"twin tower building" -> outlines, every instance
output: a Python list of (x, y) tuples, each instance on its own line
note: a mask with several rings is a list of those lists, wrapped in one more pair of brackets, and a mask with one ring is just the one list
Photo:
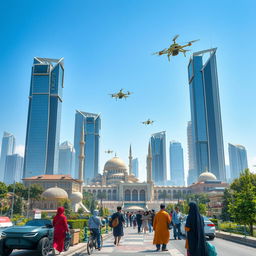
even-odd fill
[[(24, 169), (23, 178), (34, 176), (38, 176), (46, 174), (52, 175), (55, 174), (64, 174), (59, 170), (59, 166), (65, 167), (66, 163), (59, 164), (59, 149), (61, 118), (61, 112), (63, 99), (64, 77), (64, 58), (58, 59), (41, 58), (35, 57), (32, 70), (29, 98), (29, 104), (27, 126), (26, 140), (24, 162)], [(72, 150), (74, 154), (74, 164), (70, 166), (70, 175), (75, 178), (79, 178), (79, 158), (81, 135), (82, 127), (85, 132), (85, 145), (86, 165), (84, 169), (83, 177), (90, 180), (98, 174), (99, 164), (99, 133), (101, 126), (101, 120), (99, 115), (84, 112), (76, 111), (74, 139), (74, 150)], [(67, 147), (70, 145), (62, 145)]]
[[(191, 58), (188, 67), (189, 88), (190, 92), (191, 120), (188, 131), (189, 173), (189, 179), (192, 182), (198, 178), (200, 174), (206, 171), (212, 172), (219, 180), (225, 181), (226, 179), (221, 115), (216, 58), (216, 48), (205, 51), (194, 53)], [(64, 58), (58, 59), (40, 58), (36, 57), (33, 64), (29, 96), (29, 105), (28, 114), (23, 178), (48, 174), (58, 174), (59, 159), (59, 148), (61, 117), (61, 111), (63, 99), (62, 95), (64, 84)], [(74, 145), (75, 163), (70, 174), (75, 178), (79, 178), (79, 161), (81, 134), (82, 128), (84, 129), (85, 151), (84, 182), (88, 183), (92, 178), (96, 177), (99, 171), (99, 143), (101, 124), (101, 119), (99, 115), (80, 111), (76, 111), (74, 138)], [(164, 173), (164, 163), (154, 158), (154, 144), (152, 140), (151, 142), (153, 157), (152, 165), (153, 178), (157, 172), (157, 177), (163, 176), (163, 180), (167, 180)], [(203, 55), (207, 53), (211, 54), (205, 63), (203, 61)]]

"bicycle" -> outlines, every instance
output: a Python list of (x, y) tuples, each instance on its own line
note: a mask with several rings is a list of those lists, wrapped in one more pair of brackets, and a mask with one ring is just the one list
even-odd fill
[[(90, 230), (90, 235), (88, 239), (87, 246), (87, 251), (88, 255), (91, 255), (93, 252), (93, 250), (98, 248), (97, 244), (97, 240), (95, 235), (94, 234), (92, 230)], [(101, 234), (101, 248), (103, 245), (103, 238)]]

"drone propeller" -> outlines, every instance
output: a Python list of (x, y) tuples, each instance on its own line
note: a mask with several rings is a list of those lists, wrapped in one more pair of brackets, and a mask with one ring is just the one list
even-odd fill
[(178, 34), (177, 34), (173, 39), (174, 43), (176, 40), (179, 36)]
[(133, 94), (133, 92), (127, 91), (128, 96), (129, 95)]
[(193, 43), (199, 41), (201, 39), (196, 39), (198, 40), (194, 40), (187, 42), (189, 43)]

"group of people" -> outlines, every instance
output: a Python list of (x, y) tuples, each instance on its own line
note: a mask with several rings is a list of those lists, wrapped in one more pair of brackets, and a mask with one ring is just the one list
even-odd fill
[[(160, 204), (160, 211), (156, 213), (153, 211), (140, 212), (134, 213), (134, 212), (123, 214), (121, 207), (117, 207), (117, 212), (112, 215), (109, 223), (112, 228), (113, 226), (114, 245), (118, 246), (123, 235), (124, 237), (124, 227), (129, 226), (138, 227), (138, 233), (149, 231), (150, 232), (154, 231), (154, 236), (153, 243), (156, 247), (156, 251), (167, 251), (167, 245), (170, 239), (170, 225), (172, 225), (174, 230), (174, 239), (181, 239), (180, 234), (181, 214), (177, 206), (174, 211), (170, 213), (167, 212), (164, 204)], [(193, 202), (189, 202), (189, 213), (186, 220), (185, 228), (187, 235), (185, 246), (188, 256), (208, 256), (208, 252), (207, 247), (204, 230), (204, 222), (203, 218), (200, 214), (197, 204)], [(53, 221), (54, 231), (54, 241), (53, 245), (54, 251), (54, 254), (56, 249), (60, 254), (64, 249), (64, 242), (66, 234), (69, 230), (68, 229), (67, 220), (64, 214), (64, 207), (59, 207)], [(101, 250), (100, 230), (102, 223), (99, 216), (99, 211), (95, 210), (89, 220), (89, 227), (96, 239), (97, 239), (98, 249)]]
[(136, 226), (138, 230), (138, 233), (144, 232), (145, 234), (148, 230), (150, 233), (153, 232), (153, 224), (155, 213), (155, 211), (153, 210), (151, 211), (145, 211), (131, 212), (127, 212), (124, 214), (125, 218), (125, 223), (126, 227), (133, 227), (135, 230)]

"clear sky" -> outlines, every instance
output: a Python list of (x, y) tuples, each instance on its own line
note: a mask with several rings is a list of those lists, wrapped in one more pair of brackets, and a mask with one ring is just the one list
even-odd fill
[[(255, 115), (256, 83), (255, 69), (256, 51), (256, 21), (255, 16), (256, 4), (254, 0), (235, 1), (231, 0), (196, 0), (192, 1), (154, 0), (58, 0), (30, 1), (10, 0), (1, 2), (0, 9), (0, 91), (1, 95), (0, 106), (0, 135), (5, 131), (13, 133), (17, 139), (18, 151), (22, 151), (22, 146), (25, 142), (29, 87), (33, 57), (65, 58), (65, 82), (61, 129), (61, 141), (68, 140), (73, 143), (74, 133), (74, 118), (76, 109), (89, 112), (101, 113), (102, 119), (100, 165), (102, 170), (105, 161), (111, 157), (103, 152), (107, 149), (112, 149), (128, 163), (128, 150), (131, 142), (134, 156), (139, 158), (141, 177), (145, 177), (145, 164), (148, 140), (152, 133), (167, 130), (167, 153), (169, 149), (169, 140), (179, 140), (184, 148), (185, 165), (187, 169), (187, 144), (186, 127), (190, 117), (190, 110), (187, 68), (189, 57), (185, 58), (181, 55), (174, 58), (169, 63), (166, 57), (151, 56), (151, 53), (167, 47), (174, 35), (180, 34), (180, 43), (195, 39), (201, 39), (191, 47), (194, 52), (218, 46), (217, 57), (226, 163), (228, 163), (227, 142), (246, 146), (250, 168), (256, 163), (256, 122)], [(122, 87), (135, 93), (125, 101), (114, 101), (108, 94), (118, 91)], [(146, 127), (139, 123), (150, 117), (157, 122), (152, 126)]]

